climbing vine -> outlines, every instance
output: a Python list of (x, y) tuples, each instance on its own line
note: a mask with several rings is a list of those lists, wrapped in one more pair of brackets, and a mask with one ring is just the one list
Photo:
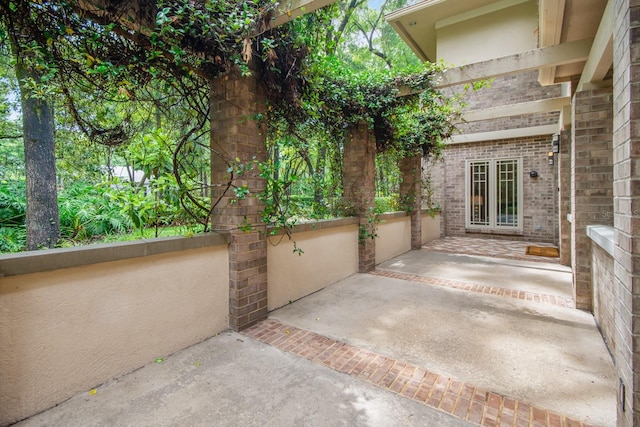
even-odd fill
[[(378, 152), (392, 151), (401, 156), (419, 154), (428, 156), (438, 152), (444, 140), (453, 132), (457, 111), (435, 87), (433, 79), (443, 67), (430, 64), (402, 71), (391, 70), (356, 72), (334, 57), (336, 38), (327, 32), (328, 45), (335, 46), (320, 53), (313, 46), (333, 21), (337, 5), (271, 29), (270, 24), (277, 5), (276, 0), (153, 0), (123, 2), (112, 0), (63, 0), (54, 2), (36, 1), (0, 0), (0, 43), (17, 42), (19, 59), (38, 71), (24, 83), (32, 97), (64, 99), (65, 106), (81, 130), (93, 141), (110, 146), (126, 145), (150, 120), (136, 116), (130, 105), (147, 105), (175, 123), (180, 130), (172, 157), (172, 165), (183, 207), (206, 227), (220, 198), (210, 199), (206, 181), (202, 183), (193, 166), (207, 147), (206, 139), (210, 104), (209, 83), (213, 78), (227, 78), (231, 73), (259, 75), (266, 90), (268, 104), (264, 114), (254, 118), (264, 127), (272, 148), (286, 140), (288, 153), (275, 152), (262, 164), (242, 165), (228, 158), (229, 178), (220, 193), (238, 200), (251, 196), (247, 187), (235, 185), (234, 179), (252, 166), (267, 182), (266, 191), (260, 195), (265, 206), (263, 221), (283, 227), (292, 226), (291, 196), (301, 169), (314, 170), (314, 180), (321, 181), (327, 160), (339, 169), (341, 148), (349, 128), (364, 122), (374, 132)], [(323, 161), (313, 165), (310, 159), (311, 139), (319, 144)], [(314, 204), (320, 206), (321, 197), (315, 187)], [(281, 171), (282, 161), (291, 161), (284, 175)]]

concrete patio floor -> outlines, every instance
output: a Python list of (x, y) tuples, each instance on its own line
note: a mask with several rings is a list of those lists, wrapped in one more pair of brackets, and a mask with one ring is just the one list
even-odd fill
[(611, 358), (590, 314), (571, 308), (571, 272), (556, 263), (449, 254), (426, 250), (412, 251), (384, 263), (372, 274), (357, 274), (271, 313), (269, 319), (241, 333), (227, 332), (96, 388), (93, 394), (87, 391), (18, 425), (134, 425), (403, 426), (515, 425), (526, 418), (533, 425), (568, 425), (570, 421), (598, 426), (614, 426), (616, 414), (616, 380)]

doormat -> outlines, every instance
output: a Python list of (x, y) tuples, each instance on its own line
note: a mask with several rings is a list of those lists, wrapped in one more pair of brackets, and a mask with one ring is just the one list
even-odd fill
[(542, 256), (549, 257), (559, 257), (559, 252), (558, 248), (554, 247), (527, 246), (526, 251), (526, 255)]

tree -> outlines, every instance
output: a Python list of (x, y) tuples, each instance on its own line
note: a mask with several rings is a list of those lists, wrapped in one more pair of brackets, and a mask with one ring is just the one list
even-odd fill
[(9, 8), (17, 8), (16, 4), (1, 2), (0, 7), (2, 13), (2, 21), (15, 63), (15, 74), (18, 81), (22, 111), (27, 203), (26, 219), (27, 241), (27, 250), (33, 250), (42, 247), (53, 247), (58, 241), (60, 234), (56, 181), (54, 125), (53, 110), (45, 92), (43, 94), (41, 83), (45, 76), (38, 66), (38, 60), (41, 56), (41, 48), (30, 31), (31, 27), (28, 22), (33, 12), (27, 9), (22, 11), (23, 15), (12, 13)]

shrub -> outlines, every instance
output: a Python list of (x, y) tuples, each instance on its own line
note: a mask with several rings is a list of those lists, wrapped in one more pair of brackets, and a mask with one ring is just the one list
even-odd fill
[(83, 182), (78, 182), (63, 191), (59, 197), (61, 236), (72, 239), (88, 239), (94, 236), (117, 233), (124, 233), (129, 231), (133, 228), (133, 224), (129, 216), (124, 213), (121, 205), (112, 202), (111, 192), (116, 191), (107, 185), (93, 186)]
[(26, 186), (24, 181), (2, 181), (0, 187), (0, 223), (4, 226), (20, 226), (25, 224), (26, 212)]
[(0, 252), (18, 252), (24, 250), (26, 245), (26, 230), (23, 225), (15, 226), (4, 226), (0, 226)]

